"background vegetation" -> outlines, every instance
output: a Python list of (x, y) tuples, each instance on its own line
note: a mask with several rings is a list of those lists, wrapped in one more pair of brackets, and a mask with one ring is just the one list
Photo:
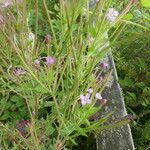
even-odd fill
[(129, 113), (135, 114), (137, 118), (133, 123), (131, 127), (135, 145), (138, 150), (144, 150), (150, 148), (150, 117), (149, 119), (150, 113), (150, 60), (150, 6), (149, 8), (150, 2), (146, 1), (140, 1), (137, 6), (132, 9), (132, 12), (128, 16), (130, 20), (134, 20), (138, 24), (142, 25), (148, 29), (147, 31), (143, 30), (140, 26), (127, 26), (124, 30), (124, 34), (119, 38), (120, 44), (116, 45), (113, 52), (116, 64), (118, 74), (119, 78), (119, 82), (121, 86), (123, 91), (127, 109)]

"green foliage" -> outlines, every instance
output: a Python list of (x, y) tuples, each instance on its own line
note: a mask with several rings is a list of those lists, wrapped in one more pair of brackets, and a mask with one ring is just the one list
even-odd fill
[[(38, 23), (39, 21), (38, 25), (37, 34), (42, 37), (46, 37), (44, 36), (50, 32), (49, 28), (50, 28), (46, 18), (47, 18), (44, 7), (43, 2), (42, 0), (38, 0), (38, 12), (36, 15), (36, 5), (35, 0), (29, 0), (27, 3), (28, 9), (27, 9), (29, 13), (28, 12), (29, 16), (29, 26), (31, 29), (31, 30), (35, 32), (34, 29), (35, 31), (36, 21), (35, 23), (36, 17), (37, 14), (38, 16)], [(51, 1), (47, 1), (47, 5), (49, 9), (49, 13), (53, 16), (51, 17), (55, 17), (57, 12), (59, 9), (58, 7), (57, 9), (55, 8), (59, 6), (57, 6), (59, 2), (59, 0), (49, 0)]]
[[(77, 138), (81, 135), (86, 136), (90, 133), (118, 127), (128, 123), (130, 120), (123, 118), (119, 121), (109, 122), (109, 118), (112, 116), (113, 112), (109, 113), (97, 120), (90, 119), (94, 114), (100, 111), (104, 104), (101, 102), (100, 106), (95, 106), (97, 99), (94, 94), (101, 92), (104, 88), (105, 82), (109, 77), (109, 73), (104, 76), (103, 82), (99, 82), (95, 72), (95, 68), (99, 62), (109, 51), (108, 39), (105, 34), (114, 26), (118, 23), (119, 27), (113, 34), (113, 38), (117, 40), (116, 35), (121, 32), (124, 25), (122, 19), (129, 10), (132, 5), (130, 2), (128, 5), (128, 9), (124, 9), (119, 17), (112, 22), (106, 17), (111, 1), (100, 1), (95, 8), (89, 8), (89, 1), (85, 0), (69, 0), (65, 2), (63, 1), (55, 2), (57, 1), (35, 0), (23, 1), (23, 5), (18, 5), (7, 9), (6, 17), (11, 16), (11, 21), (1, 27), (0, 39), (2, 39), (0, 51), (0, 76), (0, 92), (1, 104), (0, 108), (1, 112), (0, 117), (1, 122), (0, 125), (1, 130), (0, 134), (2, 138), (0, 145), (5, 149), (14, 149), (57, 150), (70, 148), (77, 143)], [(85, 105), (82, 102), (81, 96), (89, 94), (88, 90), (91, 87), (93, 91)], [(99, 68), (100, 73), (106, 72), (101, 68)], [(99, 9), (102, 10), (99, 15)]]
[(149, 0), (140, 0), (142, 5), (145, 7), (149, 7), (150, 9), (150, 4)]
[[(114, 55), (116, 63), (117, 70), (119, 78), (119, 83), (120, 83), (123, 90), (124, 95), (127, 107), (129, 112), (135, 114), (137, 117), (137, 119), (132, 126), (133, 136), (135, 145), (139, 150), (142, 149), (146, 149), (149, 145), (150, 139), (148, 135), (150, 130), (149, 128), (149, 124), (150, 102), (150, 78), (149, 74), (150, 70), (149, 65), (150, 67), (150, 48), (149, 46), (150, 42), (149, 38), (150, 34), (150, 30), (145, 31), (139, 27), (128, 27), (128, 25), (124, 31), (124, 35), (120, 37), (120, 44), (117, 44), (119, 45), (115, 47)], [(132, 11), (134, 18), (139, 25), (139, 23), (143, 25), (144, 25), (148, 30), (150, 21), (145, 16), (150, 16), (147, 10), (145, 9), (140, 9), (134, 8)], [(140, 8), (140, 4), (139, 7)]]
[(22, 119), (20, 118), (24, 118), (28, 117), (26, 116), (27, 114), (26, 105), (22, 97), (16, 96), (18, 95), (11, 96), (11, 93), (9, 97), (7, 96), (4, 97), (4, 95), (2, 99), (1, 97), (1, 103), (0, 108), (1, 112), (0, 119), (2, 121), (10, 120), (8, 121), (17, 122), (15, 121)]

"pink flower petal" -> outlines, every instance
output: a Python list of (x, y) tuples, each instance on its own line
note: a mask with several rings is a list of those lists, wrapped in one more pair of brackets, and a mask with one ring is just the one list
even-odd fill
[(96, 93), (95, 98), (101, 100), (102, 98), (101, 94), (100, 93)]
[(87, 90), (89, 91), (88, 92), (91, 94), (93, 93), (93, 89), (91, 88)]

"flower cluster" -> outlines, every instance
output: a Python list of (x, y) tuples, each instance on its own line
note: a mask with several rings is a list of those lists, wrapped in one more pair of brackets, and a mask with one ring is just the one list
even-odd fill
[[(83, 106), (87, 104), (91, 104), (92, 103), (91, 96), (93, 92), (93, 89), (91, 88), (89, 89), (88, 89), (87, 93), (83, 95), (83, 94), (80, 95), (81, 105)], [(95, 96), (96, 99), (101, 101), (101, 104), (104, 105), (107, 103), (107, 100), (102, 98), (101, 94), (100, 93), (96, 93)]]
[[(50, 56), (46, 56), (48, 57), (42, 57), (38, 59), (34, 60), (34, 64), (37, 66), (39, 66), (41, 61), (44, 59), (44, 61), (47, 66), (51, 66), (55, 63), (56, 59), (57, 58)], [(23, 69), (19, 67), (16, 67), (13, 71), (14, 75), (16, 76), (20, 76), (26, 73), (27, 72)]]
[(91, 95), (92, 94), (88, 93), (84, 95), (80, 95), (80, 98), (82, 106), (86, 105), (87, 104), (91, 104), (92, 102), (91, 98), (90, 100)]
[(113, 8), (110, 8), (109, 7), (108, 12), (106, 16), (106, 17), (109, 21), (114, 22), (119, 15), (119, 12), (117, 11)]
[(25, 72), (22, 68), (17, 68), (13, 70), (13, 73), (17, 76), (23, 75)]
[(50, 66), (54, 64), (56, 60), (56, 58), (51, 56), (46, 56), (48, 57), (42, 57), (38, 59), (37, 58), (34, 62), (35, 65), (40, 65), (41, 60), (43, 60), (44, 59), (46, 64)]
[(46, 63), (47, 65), (51, 65), (55, 63), (55, 57), (50, 56), (46, 56), (48, 57), (45, 57)]

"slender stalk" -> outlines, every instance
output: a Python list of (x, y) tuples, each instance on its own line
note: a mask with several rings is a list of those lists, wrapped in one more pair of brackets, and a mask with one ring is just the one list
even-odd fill
[(58, 45), (56, 36), (52, 22), (50, 15), (48, 11), (47, 5), (45, 0), (43, 0), (43, 2), (45, 9), (48, 19), (49, 24), (52, 32), (52, 34), (54, 41), (54, 45), (57, 51), (58, 48)]
[[(36, 49), (37, 41), (39, 40), (37, 40), (38, 26), (38, 18), (39, 6), (38, 7), (39, 3), (38, 5), (38, 0), (36, 0), (35, 3), (35, 16), (36, 14), (35, 19), (35, 39), (33, 51), (37, 50)], [(33, 54), (36, 54), (34, 51)]]

